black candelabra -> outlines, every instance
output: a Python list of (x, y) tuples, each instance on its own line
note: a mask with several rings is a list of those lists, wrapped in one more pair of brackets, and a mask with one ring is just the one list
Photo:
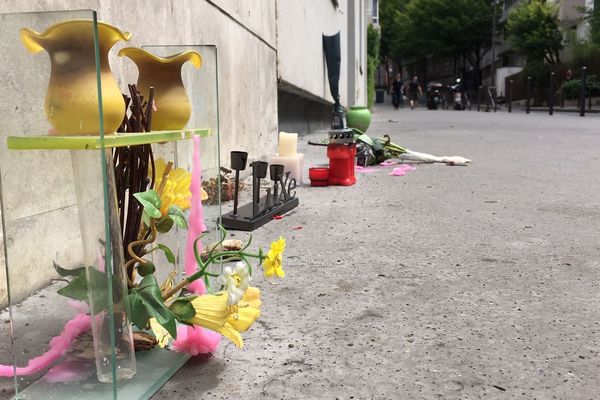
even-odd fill
[[(252, 202), (238, 208), (239, 184), (240, 171), (245, 170), (248, 156), (247, 152), (233, 151), (229, 154), (231, 158), (231, 167), (235, 172), (234, 210), (222, 216), (222, 223), (225, 228), (232, 230), (252, 231), (272, 220), (276, 216), (284, 214), (298, 206), (299, 202), (295, 192), (297, 185), (295, 177), (290, 179), (290, 172), (285, 170), (284, 165), (274, 164), (269, 166), (267, 162), (257, 161), (250, 164), (252, 168)], [(272, 182), (272, 186), (266, 189), (266, 195), (261, 197), (261, 180), (267, 177), (269, 171), (269, 177)]]

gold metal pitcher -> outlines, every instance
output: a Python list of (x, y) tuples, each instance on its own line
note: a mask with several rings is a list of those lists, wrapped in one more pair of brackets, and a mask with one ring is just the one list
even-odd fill
[[(51, 62), (51, 72), (45, 104), (46, 117), (54, 129), (50, 134), (63, 135), (92, 135), (100, 132), (94, 41), (94, 31), (93, 20), (65, 20), (51, 26), (41, 33), (25, 28), (20, 30), (20, 37), (27, 50), (33, 54), (44, 50), (49, 54)], [(108, 52), (117, 41), (130, 39), (131, 34), (106, 23), (98, 22), (98, 36), (104, 130), (104, 134), (113, 134), (122, 122), (125, 112), (125, 104), (120, 90), (110, 70), (108, 59)]]
[(182, 81), (181, 71), (183, 64), (189, 61), (197, 68), (201, 68), (202, 58), (198, 52), (190, 50), (166, 57), (159, 57), (140, 48), (130, 47), (119, 50), (118, 55), (130, 58), (137, 66), (139, 73), (137, 87), (147, 101), (149, 88), (154, 86), (154, 101), (156, 108), (152, 115), (152, 130), (179, 130), (185, 127), (191, 115), (191, 106)]

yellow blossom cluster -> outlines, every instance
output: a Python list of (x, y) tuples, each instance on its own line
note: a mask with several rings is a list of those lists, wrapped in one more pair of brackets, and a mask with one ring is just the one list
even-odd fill
[[(164, 217), (173, 204), (181, 208), (181, 210), (185, 210), (189, 208), (191, 204), (191, 197), (190, 186), (192, 177), (191, 173), (182, 168), (171, 169), (168, 174), (160, 196), (161, 202), (160, 212)], [(161, 185), (166, 167), (167, 163), (162, 159), (155, 160), (155, 188), (158, 189)], [(152, 173), (150, 169), (149, 176)]]

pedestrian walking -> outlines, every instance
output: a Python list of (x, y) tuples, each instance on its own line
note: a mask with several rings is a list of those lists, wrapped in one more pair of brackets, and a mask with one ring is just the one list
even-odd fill
[(422, 95), (422, 90), (418, 81), (418, 77), (415, 75), (412, 80), (408, 83), (408, 95), (410, 103), (411, 109), (412, 111), (416, 107), (418, 100), (418, 94)]
[(397, 73), (395, 78), (392, 84), (392, 100), (394, 108), (397, 110), (400, 108), (403, 108), (404, 104), (403, 95), (403, 91), (404, 83), (401, 77), (401, 73)]

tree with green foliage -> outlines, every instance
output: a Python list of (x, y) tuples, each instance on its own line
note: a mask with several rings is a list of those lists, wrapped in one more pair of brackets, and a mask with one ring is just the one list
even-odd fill
[(371, 24), (369, 24), (367, 30), (367, 102), (368, 108), (372, 108), (375, 95), (375, 73), (379, 63), (380, 41), (380, 34), (379, 30)]
[(545, 62), (549, 64), (560, 63), (559, 51), (563, 49), (563, 35), (560, 26), (560, 21), (558, 15), (558, 4), (552, 4), (543, 0), (532, 0), (529, 2), (525, 2), (518, 6), (509, 14), (506, 26), (508, 42), (516, 53), (526, 56), (528, 63), (534, 62), (535, 63)]
[(589, 8), (585, 11), (585, 19), (589, 25), (590, 41), (596, 45), (600, 45), (600, 0), (594, 0), (593, 7)]
[(400, 65), (401, 52), (398, 51), (398, 46), (402, 44), (400, 35), (402, 34), (403, 28), (398, 24), (397, 19), (405, 10), (406, 6), (410, 0), (381, 0), (379, 4), (379, 18), (381, 30), (381, 46), (380, 51), (381, 61), (385, 63), (390, 60)]
[[(456, 58), (463, 56), (475, 70), (479, 69), (482, 50), (491, 43), (495, 1), (491, 0), (382, 0), (380, 11), (380, 20), (382, 27), (382, 52), (386, 55), (395, 60), (401, 57), (423, 57), (431, 55), (447, 56)], [(497, 12), (496, 19), (501, 14)]]
[(600, 74), (600, 0), (595, 0), (593, 8), (582, 8), (581, 11), (584, 15), (584, 19), (587, 23), (589, 27), (589, 37), (585, 40), (580, 41), (574, 44), (573, 49), (573, 67), (578, 68), (586, 66), (590, 72)]

